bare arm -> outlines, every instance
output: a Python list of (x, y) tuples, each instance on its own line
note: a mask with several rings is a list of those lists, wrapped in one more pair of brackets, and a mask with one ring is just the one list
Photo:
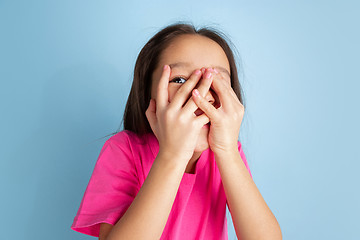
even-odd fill
[[(122, 239), (159, 239), (164, 229), (174, 201), (183, 175), (186, 167), (193, 154), (201, 128), (209, 121), (208, 117), (204, 115), (197, 116), (193, 115), (197, 108), (196, 104), (188, 96), (199, 81), (202, 75), (198, 68), (183, 85), (179, 89), (170, 103), (168, 101), (168, 87), (171, 71), (169, 66), (165, 65), (160, 76), (160, 68), (158, 78), (160, 78), (157, 89), (156, 101), (151, 100), (148, 108), (146, 112), (146, 116), (155, 135), (159, 142), (159, 152), (145, 181), (132, 203), (126, 212), (110, 231), (108, 225), (102, 223), (100, 231), (101, 239), (111, 240)], [(211, 75), (207, 74), (202, 80), (198, 88), (200, 93), (204, 96), (209, 90), (212, 80)]]
[(215, 69), (214, 70), (213, 90), (218, 94), (221, 103), (221, 107), (217, 108), (210, 104), (195, 90), (193, 92), (193, 98), (198, 106), (202, 109), (209, 118), (211, 123), (209, 135), (209, 144), (211, 149), (214, 153), (216, 161), (221, 177), (227, 200), (235, 228), (237, 237), (242, 240), (260, 240), (265, 239), (278, 240), (282, 239), (281, 230), (276, 219), (265, 202), (247, 170), (238, 151), (237, 142), (239, 132), (245, 108), (242, 104), (232, 88), (229, 76), (225, 76)]
[(118, 222), (112, 228), (107, 224), (101, 224), (99, 239), (104, 240), (135, 239), (159, 239), (161, 236), (164, 229), (174, 201), (186, 166), (182, 166), (179, 164), (174, 164), (174, 161), (167, 161), (169, 156), (162, 156), (159, 154), (155, 160), (149, 173), (137, 195), (126, 212)]
[(244, 164), (236, 148), (232, 153), (220, 155), (215, 155), (216, 160), (221, 176), (227, 200), (233, 221), (236, 233), (239, 239), (252, 239), (256, 240), (267, 239), (282, 239), (280, 227), (276, 219), (267, 205), (251, 177)]

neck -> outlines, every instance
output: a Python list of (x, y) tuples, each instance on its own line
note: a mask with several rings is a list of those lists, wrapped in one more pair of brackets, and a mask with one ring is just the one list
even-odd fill
[(195, 168), (198, 160), (201, 154), (201, 152), (194, 152), (193, 156), (191, 158), (188, 163), (186, 167), (185, 172), (186, 173), (194, 174), (195, 172)]

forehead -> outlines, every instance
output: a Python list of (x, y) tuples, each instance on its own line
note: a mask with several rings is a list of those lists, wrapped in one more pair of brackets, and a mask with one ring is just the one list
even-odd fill
[[(230, 68), (229, 63), (227, 57), (225, 53), (219, 44), (209, 38), (199, 35), (187, 35), (182, 35), (174, 39), (169, 45), (162, 53), (160, 57), (158, 66), (162, 67), (163, 65), (168, 64), (173, 64), (173, 67), (180, 67), (187, 68), (192, 71), (203, 67), (217, 67), (225, 69), (230, 72)], [(186, 63), (184, 64), (176, 64), (178, 63)]]

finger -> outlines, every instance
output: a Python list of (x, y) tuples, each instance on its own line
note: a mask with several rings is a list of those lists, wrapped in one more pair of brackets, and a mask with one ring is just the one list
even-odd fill
[[(239, 111), (240, 108), (242, 112), (244, 111), (244, 107), (234, 90), (231, 86), (231, 80), (226, 77), (222, 75), (218, 74), (216, 75), (220, 77), (218, 78), (217, 79), (215, 74), (212, 86), (213, 90), (214, 89), (218, 86), (216, 84), (223, 85), (223, 90), (217, 90), (221, 93), (228, 91), (228, 94), (224, 95), (229, 97), (226, 98), (222, 97), (222, 100), (219, 101), (226, 102), (225, 99), (229, 99), (231, 101), (228, 103), (224, 103), (222, 107), (226, 112), (231, 112), (229, 111), (235, 112)], [(218, 96), (219, 100), (221, 96)], [(214, 71), (216, 72), (216, 68)]]
[[(200, 85), (197, 87), (198, 91), (201, 95), (201, 96), (205, 97), (205, 96), (209, 90), (212, 82), (213, 80), (213, 76), (211, 72), (206, 70), (205, 75), (200, 82)], [(190, 98), (184, 107), (184, 111), (190, 112), (194, 113), (194, 112), (198, 107), (195, 103), (192, 98)]]
[(158, 107), (161, 108), (162, 108), (168, 105), (168, 89), (169, 79), (171, 71), (169, 66), (168, 65), (164, 65), (162, 74), (159, 81), (157, 89), (157, 93), (156, 102)]
[(232, 106), (234, 100), (237, 101), (239, 101), (235, 93), (230, 84), (226, 83), (226, 80), (223, 78), (217, 78), (215, 77), (212, 83), (211, 87), (213, 90), (217, 95), (220, 101), (221, 106), (225, 109), (230, 107), (231, 106)]
[(174, 108), (180, 109), (184, 104), (191, 96), (191, 92), (195, 87), (197, 83), (198, 83), (201, 76), (201, 71), (199, 70), (195, 70), (188, 80), (179, 88), (171, 102), (170, 105), (176, 107)]
[(196, 117), (195, 122), (197, 122), (199, 125), (201, 127), (210, 122), (210, 118), (205, 114), (204, 113)]
[(217, 111), (216, 108), (203, 97), (201, 96), (200, 92), (196, 89), (195, 88), (192, 92), (193, 99), (199, 109), (200, 108), (210, 119), (210, 121), (217, 121), (218, 117)]

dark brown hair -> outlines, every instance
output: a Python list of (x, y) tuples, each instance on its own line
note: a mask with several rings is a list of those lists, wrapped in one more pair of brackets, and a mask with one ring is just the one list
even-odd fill
[(132, 86), (126, 105), (123, 118), (124, 124), (124, 130), (129, 130), (135, 133), (140, 134), (151, 133), (152, 130), (147, 120), (145, 113), (150, 101), (151, 95), (152, 74), (156, 68), (162, 53), (176, 37), (186, 34), (200, 35), (211, 39), (220, 45), (224, 51), (228, 59), (230, 67), (231, 85), (234, 91), (242, 104), (244, 105), (242, 90), (239, 81), (236, 63), (235, 61), (234, 54), (229, 44), (231, 40), (227, 40), (226, 36), (217, 30), (210, 28), (204, 28), (196, 29), (192, 24), (177, 23), (166, 27), (161, 30), (150, 39), (141, 50), (137, 58), (135, 66)]

